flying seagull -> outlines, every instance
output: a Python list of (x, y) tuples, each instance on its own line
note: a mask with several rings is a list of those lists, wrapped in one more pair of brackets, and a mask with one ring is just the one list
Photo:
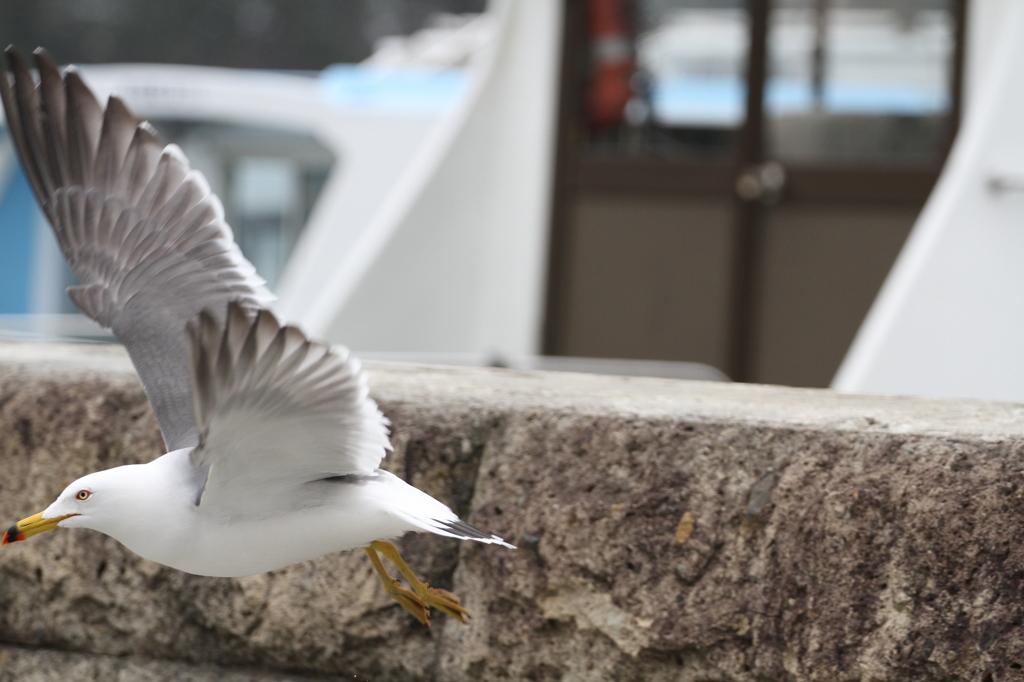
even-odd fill
[[(155, 412), (168, 453), (150, 462), (91, 473), (70, 484), (49, 508), (10, 527), (1, 540), (5, 545), (60, 526), (88, 528), (110, 535), (140, 556), (192, 574), (229, 577), (255, 574), (342, 550), (364, 547), (388, 594), (427, 626), (430, 606), (466, 623), (469, 615), (456, 596), (421, 582), (388, 541), (412, 531), (513, 547), (503, 540), (461, 521), (447, 506), (378, 467), (389, 446), (387, 422), (372, 399), (358, 361), (344, 350), (307, 337), (299, 328), (280, 323), (268, 307), (274, 298), (236, 245), (219, 200), (176, 145), (163, 146), (151, 125), (136, 118), (116, 95), (103, 108), (73, 67), (61, 73), (44, 50), (34, 52), (39, 83), (17, 51), (7, 48), (8, 69), (0, 65), (0, 91), (10, 131), (30, 184), (79, 283), (67, 291), (82, 312), (115, 334), (128, 351)], [(405, 589), (383, 566), (381, 554), (394, 564), (412, 589)]]

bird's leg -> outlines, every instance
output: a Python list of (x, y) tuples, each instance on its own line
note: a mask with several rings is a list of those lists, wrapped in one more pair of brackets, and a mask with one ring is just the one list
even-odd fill
[(398, 580), (391, 577), (384, 567), (375, 549), (371, 547), (364, 548), (384, 586), (385, 591), (396, 601), (408, 611), (420, 622), (430, 628), (429, 610), (425, 602), (415, 593), (401, 587)]
[(433, 607), (462, 622), (467, 623), (471, 615), (467, 610), (460, 606), (460, 599), (455, 595), (445, 590), (433, 588), (418, 579), (411, 569), (404, 561), (394, 546), (388, 542), (374, 541), (369, 544), (372, 549), (378, 551), (389, 559), (406, 579), (421, 601)]

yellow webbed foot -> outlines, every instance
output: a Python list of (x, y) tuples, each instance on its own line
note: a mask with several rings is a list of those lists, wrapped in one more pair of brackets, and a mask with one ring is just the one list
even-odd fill
[(399, 582), (396, 578), (392, 584), (393, 589), (388, 590), (390, 596), (408, 611), (420, 622), (430, 628), (429, 610), (428, 605), (415, 593), (400, 586)]
[[(403, 560), (394, 546), (387, 542), (374, 541), (365, 549), (388, 594), (425, 625), (430, 626), (428, 607), (432, 607), (466, 624), (471, 616), (470, 612), (460, 605), (460, 599), (455, 595), (443, 589), (431, 588), (417, 577)], [(384, 554), (396, 567), (406, 579), (413, 591), (401, 587), (398, 582), (385, 570), (377, 552)]]
[(417, 620), (430, 628), (429, 608), (423, 599), (416, 593), (402, 587), (397, 579), (391, 577), (384, 567), (375, 550), (370, 548), (364, 548), (381, 580), (387, 594), (413, 615)]
[(427, 594), (423, 599), (427, 604), (464, 623), (468, 623), (471, 614), (464, 608), (460, 604), (460, 599), (455, 595), (443, 589), (431, 588), (425, 584), (424, 585), (427, 589)]

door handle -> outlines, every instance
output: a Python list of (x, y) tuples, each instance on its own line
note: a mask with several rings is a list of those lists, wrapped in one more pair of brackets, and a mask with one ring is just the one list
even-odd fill
[(735, 190), (739, 198), (746, 202), (759, 202), (765, 205), (772, 205), (777, 203), (781, 200), (786, 181), (786, 173), (784, 167), (778, 161), (767, 161), (757, 164), (752, 164), (744, 168), (739, 174), (736, 180)]
[(987, 187), (992, 194), (1015, 193), (1024, 192), (1024, 173), (1011, 171), (1000, 171), (990, 175), (987, 180)]

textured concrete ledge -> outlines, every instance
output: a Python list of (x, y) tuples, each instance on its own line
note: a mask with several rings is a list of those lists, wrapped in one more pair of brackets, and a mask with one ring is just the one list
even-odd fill
[[(228, 668), (220, 666), (148, 659), (134, 656), (118, 656), (60, 651), (42, 648), (0, 645), (0, 682), (61, 682), (74, 681), (119, 682), (322, 682), (339, 679), (335, 676), (327, 677), (283, 674), (257, 669)], [(355, 682), (363, 678), (349, 676), (345, 679)]]
[[(414, 535), (401, 543), (410, 563), (434, 584), (455, 589), (476, 617), (467, 627), (438, 617), (432, 631), (423, 629), (386, 598), (361, 554), (335, 555), (268, 574), (237, 580), (196, 578), (140, 560), (100, 534), (60, 530), (0, 550), (0, 642), (0, 664), (30, 666), (28, 656), (62, 665), (136, 665), (153, 679), (230, 679), (231, 670), (257, 671), (267, 679), (351, 679), (355, 675), (374, 680), (975, 680), (985, 682), (1024, 679), (1024, 485), (1024, 405), (861, 397), (775, 387), (369, 364), (375, 396), (394, 423), (396, 449), (388, 467), (455, 507), (466, 518), (521, 545), (517, 552)], [(161, 451), (156, 425), (125, 357), (116, 348), (3, 345), (0, 356), (0, 523), (40, 510), (71, 479), (87, 471), (150, 458)]]

